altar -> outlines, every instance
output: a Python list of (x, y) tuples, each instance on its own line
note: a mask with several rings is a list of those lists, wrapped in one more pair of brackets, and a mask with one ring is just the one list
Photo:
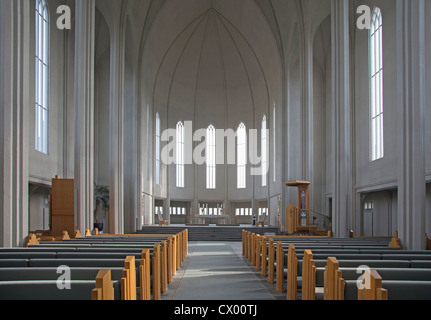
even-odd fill
[(197, 224), (201, 225), (214, 224), (226, 224), (230, 223), (230, 216), (228, 215), (192, 215), (194, 216), (190, 216), (190, 224)]

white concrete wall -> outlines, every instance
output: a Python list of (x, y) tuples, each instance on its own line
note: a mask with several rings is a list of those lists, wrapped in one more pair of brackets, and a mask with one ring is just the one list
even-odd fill
[(396, 27), (395, 8), (393, 1), (364, 1), (360, 4), (365, 4), (373, 8), (375, 4), (381, 8), (383, 19), (383, 68), (384, 118), (384, 157), (376, 161), (370, 161), (370, 130), (369, 75), (369, 47), (368, 43), (369, 35), (369, 30), (356, 31), (354, 50), (355, 85), (354, 90), (355, 122), (355, 143), (356, 165), (355, 172), (357, 188), (365, 191), (375, 189), (384, 188), (388, 185), (396, 185), (397, 179), (397, 137), (396, 133), (398, 129), (397, 122), (397, 100), (396, 96), (397, 88), (397, 76), (396, 49), (396, 35), (394, 31)]

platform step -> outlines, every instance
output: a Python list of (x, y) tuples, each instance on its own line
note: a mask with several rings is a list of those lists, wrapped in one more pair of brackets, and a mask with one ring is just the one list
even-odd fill
[(180, 232), (185, 229), (188, 229), (189, 241), (227, 241), (238, 242), (242, 241), (242, 230), (246, 230), (254, 233), (263, 235), (266, 234), (275, 234), (279, 230), (275, 227), (252, 227), (230, 226), (200, 226), (196, 225), (180, 226), (171, 225), (167, 226), (145, 226), (136, 233), (155, 234), (174, 234)]

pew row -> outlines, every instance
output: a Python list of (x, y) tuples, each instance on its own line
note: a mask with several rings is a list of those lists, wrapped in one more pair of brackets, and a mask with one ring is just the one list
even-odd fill
[[(34, 273), (42, 274), (40, 268), (56, 268), (61, 264), (73, 268), (92, 268), (91, 272), (93, 276), (96, 269), (101, 268), (112, 270), (116, 278), (114, 282), (116, 288), (120, 288), (120, 293), (116, 298), (136, 300), (138, 291), (141, 300), (153, 298), (159, 300), (162, 292), (166, 291), (168, 283), (172, 281), (173, 273), (169, 270), (177, 270), (188, 251), (187, 230), (179, 235), (141, 235), (136, 236), (124, 235), (93, 235), (89, 234), (85, 237), (44, 242), (35, 241), (24, 248), (8, 248), (0, 249), (0, 268), (7, 268), (7, 267), (38, 270)], [(40, 280), (27, 280), (25, 276), (17, 282), (30, 284)], [(99, 299), (105, 295), (95, 292), (91, 297)], [(117, 277), (121, 270), (121, 278)], [(1, 281), (5, 286), (7, 281)], [(43, 281), (54, 281), (45, 279)]]
[[(289, 273), (292, 272), (297, 276), (301, 276), (302, 282), (303, 293), (303, 299), (308, 300), (309, 298), (307, 289), (310, 282), (315, 283), (316, 279), (316, 271), (311, 268), (321, 267), (328, 257), (332, 255), (346, 266), (358, 268), (363, 265), (367, 265), (374, 268), (379, 267), (420, 268), (431, 268), (431, 254), (419, 254), (415, 250), (413, 255), (410, 251), (403, 251), (375, 254), (344, 254), (339, 251), (316, 254), (311, 250), (305, 250), (304, 254), (298, 254), (292, 244), (287, 255), (287, 263), (288, 267), (286, 273), (284, 269), (285, 260), (285, 254), (279, 242), (277, 248), (277, 261), (274, 267), (269, 269), (275, 269), (276, 279), (276, 290), (279, 292), (284, 292), (284, 282), (285, 278), (290, 279)], [(292, 290), (287, 296), (294, 296), (295, 294)], [(292, 287), (288, 283), (288, 290)], [(291, 251), (295, 252), (294, 257)], [(311, 288), (309, 292), (314, 292)], [(296, 280), (290, 280), (291, 282)]]
[[(431, 297), (431, 286), (430, 269), (423, 270), (411, 269), (372, 269), (366, 268), (362, 276), (359, 279), (357, 274), (352, 278), (352, 270), (347, 270), (339, 267), (337, 259), (330, 257), (324, 272), (324, 300), (429, 300)], [(382, 273), (386, 276), (382, 278)]]
[[(384, 281), (393, 287), (412, 286), (417, 283), (421, 289), (417, 292), (426, 292), (431, 299), (431, 294), (427, 290), (427, 281), (431, 281), (430, 275), (431, 263), (431, 255), (427, 252), (421, 250), (415, 251), (407, 251), (401, 250), (399, 245), (390, 245), (396, 243), (397, 237), (396, 232), (392, 238), (362, 238), (329, 240), (323, 237), (311, 237), (305, 238), (291, 237), (285, 242), (277, 241), (277, 246), (274, 245), (274, 239), (280, 239), (284, 237), (262, 236), (243, 232), (243, 254), (265, 277), (268, 272), (268, 282), (273, 283), (274, 276), (279, 280), (276, 284), (276, 291), (284, 292), (284, 281), (287, 280), (287, 299), (296, 300), (298, 290), (302, 291), (302, 300), (315, 300), (316, 286), (322, 286), (323, 277), (321, 265), (329, 255), (334, 254), (341, 260), (342, 265), (359, 267), (364, 264), (379, 270), (387, 276)], [(347, 291), (347, 297), (358, 297), (358, 292)], [(397, 292), (391, 294), (391, 299), (402, 296)], [(407, 275), (403, 276), (404, 268), (410, 268)], [(354, 281), (349, 279), (346, 287), (350, 290), (350, 281)], [(352, 276), (352, 269), (347, 269)], [(421, 299), (420, 294), (416, 294), (417, 298)], [(288, 272), (284, 272), (286, 264)], [(317, 288), (318, 292), (325, 288)], [(356, 274), (356, 279), (360, 276)]]

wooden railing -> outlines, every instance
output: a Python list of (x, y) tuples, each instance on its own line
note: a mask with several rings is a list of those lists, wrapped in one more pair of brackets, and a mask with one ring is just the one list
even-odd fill
[(309, 231), (313, 234), (327, 234), (328, 231), (331, 230), (331, 222), (330, 218), (323, 214), (311, 209), (305, 210), (299, 208), (291, 204), (287, 207), (286, 212), (286, 228), (288, 233), (293, 234), (299, 232)]

